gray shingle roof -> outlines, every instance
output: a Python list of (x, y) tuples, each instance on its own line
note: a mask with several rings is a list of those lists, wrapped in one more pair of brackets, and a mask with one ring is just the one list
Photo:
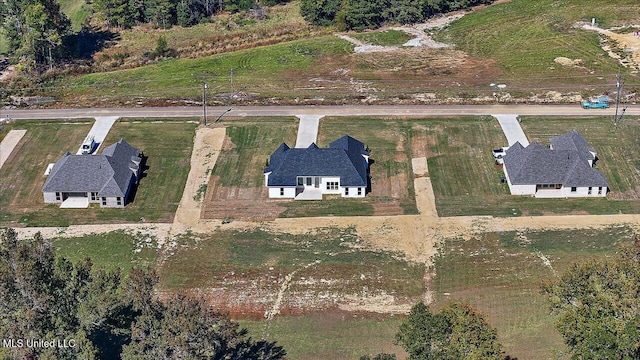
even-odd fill
[(514, 144), (507, 150), (503, 160), (511, 182), (515, 185), (536, 184), (562, 184), (567, 187), (609, 187), (603, 174), (591, 167), (586, 160), (585, 151), (593, 150), (575, 130), (578, 137), (583, 140), (583, 145), (571, 132), (554, 138), (557, 145), (553, 150), (534, 142), (525, 148), (519, 143)]
[(363, 143), (349, 136), (345, 136), (329, 144), (329, 148), (319, 148), (314, 142), (307, 148), (291, 148), (283, 142), (271, 155), (269, 165), (263, 172), (271, 172), (268, 179), (268, 186), (297, 186), (297, 176), (333, 176), (340, 177), (340, 186), (367, 186), (367, 160), (361, 155), (368, 155)]
[(101, 155), (73, 155), (67, 152), (60, 159), (53, 167), (43, 187), (42, 192), (97, 192), (99, 197), (125, 197), (132, 177), (137, 177), (138, 171), (140, 150), (128, 144), (123, 138), (116, 143), (104, 149)]
[(551, 148), (554, 150), (572, 150), (577, 151), (579, 156), (581, 156), (585, 160), (594, 160), (595, 158), (594, 154), (596, 153), (595, 149), (591, 147), (577, 130), (573, 129), (572, 131), (550, 139)]

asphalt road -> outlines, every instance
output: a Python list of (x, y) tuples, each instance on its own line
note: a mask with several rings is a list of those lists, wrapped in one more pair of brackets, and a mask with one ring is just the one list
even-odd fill
[[(598, 109), (586, 110), (576, 105), (354, 105), (320, 106), (305, 105), (297, 106), (242, 106), (234, 107), (228, 112), (229, 107), (207, 107), (208, 120), (211, 122), (223, 114), (227, 116), (285, 116), (308, 115), (343, 116), (428, 116), (432, 115), (441, 116), (507, 114), (530, 115), (592, 116), (601, 115), (613, 116), (615, 112), (614, 107), (602, 110)], [(155, 107), (153, 108), (84, 108), (60, 109), (6, 110), (0, 110), (0, 119), (8, 118), (19, 119), (55, 119), (111, 116), (126, 117), (203, 117), (203, 107)], [(640, 105), (632, 105), (627, 108), (626, 115), (640, 115)], [(623, 112), (621, 106), (619, 113)]]

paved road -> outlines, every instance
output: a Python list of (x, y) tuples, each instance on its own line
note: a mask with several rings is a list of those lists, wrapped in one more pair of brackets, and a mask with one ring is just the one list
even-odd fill
[(519, 142), (522, 146), (527, 147), (529, 144), (529, 142), (517, 119), (518, 115), (512, 114), (501, 114), (503, 115), (494, 114), (493, 116), (497, 118), (500, 125), (507, 139), (508, 146), (511, 146), (517, 142)]
[[(545, 115), (582, 116), (608, 115), (613, 116), (614, 112), (613, 108), (602, 110), (586, 110), (577, 105), (382, 105), (378, 106), (368, 105), (310, 106), (238, 106), (229, 111), (225, 116), (285, 116), (308, 115), (343, 116), (382, 116), (386, 115), (401, 116), (442, 116), (508, 114), (531, 115)], [(4, 110), (2, 115), (17, 119), (36, 119), (98, 117), (105, 116), (132, 117), (202, 117), (202, 107), (159, 107), (157, 108), (97, 108), (73, 109)], [(229, 107), (207, 107), (207, 113), (211, 116), (224, 113)], [(627, 107), (626, 115), (640, 115), (640, 104)]]
[(317, 138), (319, 121), (324, 115), (296, 115), (300, 120), (299, 125), (296, 144), (295, 145), (296, 148), (306, 148), (313, 143), (317, 143)]

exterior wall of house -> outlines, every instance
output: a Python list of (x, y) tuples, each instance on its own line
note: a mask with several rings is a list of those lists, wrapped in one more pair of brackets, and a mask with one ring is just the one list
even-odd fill
[(44, 202), (47, 203), (59, 203), (63, 202), (61, 200), (57, 201), (55, 192), (43, 192)]
[[(364, 187), (342, 187), (340, 188), (342, 197), (355, 198), (361, 198), (365, 196), (366, 188)], [(362, 189), (360, 191), (360, 195), (358, 195), (358, 189)]]
[[(338, 177), (332, 177), (328, 176), (330, 177), (321, 177), (320, 182), (320, 188), (323, 194), (341, 194), (342, 192), (341, 188), (340, 187), (340, 178)], [(328, 187), (328, 183), (337, 183), (337, 186), (333, 186), (336, 188), (334, 189), (329, 189)]]
[[(125, 199), (121, 197), (120, 200), (120, 205), (118, 205), (118, 202), (117, 197), (109, 197), (103, 198), (101, 197), (99, 202), (101, 207), (105, 207), (112, 208), (116, 207), (119, 208), (124, 208), (125, 206)], [(105, 198), (106, 200), (106, 206), (105, 203)]]
[(535, 184), (531, 185), (516, 185), (512, 184), (507, 171), (506, 166), (503, 166), (503, 170), (510, 190), (511, 195), (535, 195), (536, 191), (536, 186)]
[(272, 172), (266, 172), (268, 173), (264, 173), (264, 186), (268, 186), (268, 178), (271, 173)]
[[(295, 198), (296, 194), (296, 188), (294, 187), (269, 187), (269, 198)], [(281, 195), (281, 188), (283, 191), (283, 195)]]
[(602, 187), (601, 194), (598, 194), (599, 187), (592, 187), (590, 195), (588, 187), (576, 187), (575, 192), (571, 191), (571, 187), (564, 187), (563, 185), (562, 189), (562, 196), (565, 197), (606, 197), (607, 189), (606, 187)]

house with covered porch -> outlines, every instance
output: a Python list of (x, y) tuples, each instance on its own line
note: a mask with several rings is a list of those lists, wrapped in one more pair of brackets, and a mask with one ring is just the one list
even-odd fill
[(550, 139), (550, 148), (534, 142), (525, 147), (517, 142), (507, 149), (503, 158), (503, 169), (510, 191), (512, 195), (528, 195), (543, 198), (594, 197), (606, 197), (608, 190), (608, 183), (603, 174), (593, 168), (597, 160), (596, 152), (575, 129), (565, 134)]
[(60, 203), (62, 208), (86, 208), (91, 203), (96, 203), (103, 207), (125, 207), (134, 185), (138, 182), (140, 175), (141, 151), (122, 139), (117, 142), (105, 148), (101, 155), (82, 154), (76, 155), (66, 152), (53, 166), (46, 180), (42, 190), (45, 203)]
[(364, 197), (370, 188), (369, 153), (362, 142), (350, 136), (346, 135), (329, 144), (328, 148), (319, 148), (314, 142), (306, 148), (290, 148), (286, 143), (282, 143), (271, 155), (268, 166), (264, 169), (264, 182), (268, 190), (269, 198), (291, 198), (299, 200), (321, 200), (324, 194), (334, 194), (343, 197), (359, 198)]

